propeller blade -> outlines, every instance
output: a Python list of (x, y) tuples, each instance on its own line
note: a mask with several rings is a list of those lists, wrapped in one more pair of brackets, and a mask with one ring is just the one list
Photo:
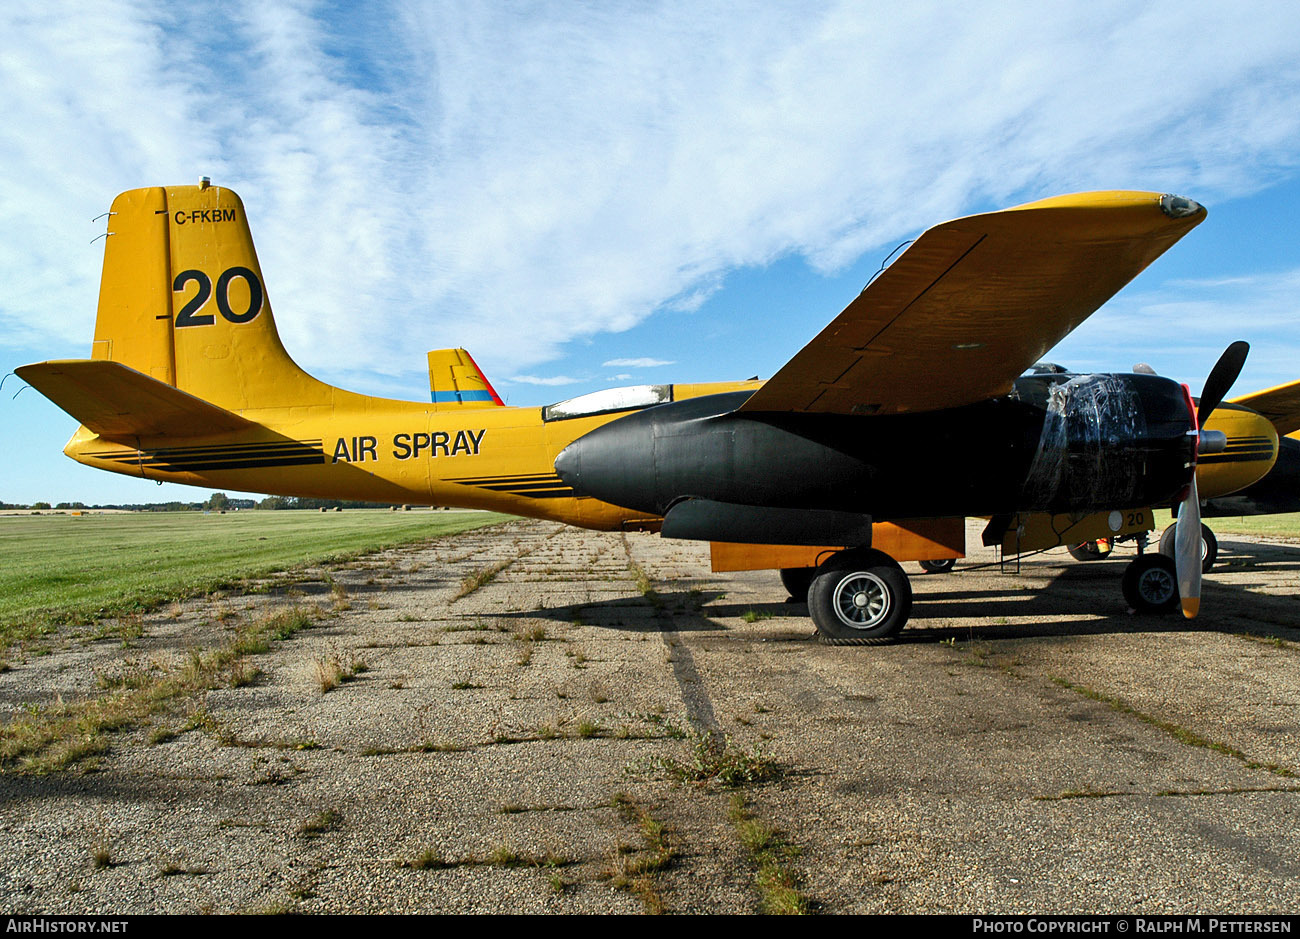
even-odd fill
[(1206, 380), (1200, 397), (1197, 415), (1198, 425), (1203, 428), (1211, 412), (1218, 407), (1234, 383), (1244, 365), (1249, 349), (1249, 344), (1244, 341), (1236, 341), (1227, 348), (1216, 363)]
[[(1176, 576), (1182, 611), (1186, 619), (1194, 619), (1199, 611), (1202, 568), (1201, 547), (1202, 543), (1199, 494), (1194, 470), (1187, 493), (1179, 508), (1174, 540)], [(1196, 428), (1189, 433), (1197, 433), (1197, 450), (1211, 452), (1218, 443), (1217, 439), (1212, 440), (1203, 429), (1212, 412), (1219, 406), (1242, 370), (1249, 350), (1248, 342), (1235, 341), (1224, 351), (1206, 379), (1196, 413)]]
[(1183, 615), (1189, 619), (1195, 618), (1199, 610), (1202, 568), (1201, 547), (1202, 542), (1199, 497), (1194, 473), (1186, 497), (1180, 505), (1176, 524), (1174, 545), (1177, 583)]

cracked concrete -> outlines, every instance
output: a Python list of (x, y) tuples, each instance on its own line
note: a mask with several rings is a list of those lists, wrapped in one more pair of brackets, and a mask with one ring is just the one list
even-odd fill
[[(111, 736), (94, 770), (0, 777), (0, 900), (10, 912), (350, 911), (355, 912), (638, 912), (644, 899), (610, 881), (620, 859), (642, 849), (637, 827), (613, 803), (621, 792), (666, 825), (674, 857), (651, 881), (666, 910), (753, 913), (762, 903), (720, 787), (679, 782), (663, 765), (690, 760), (694, 733), (776, 760), (780, 776), (746, 788), (749, 809), (799, 848), (800, 889), (820, 912), (1286, 912), (1300, 905), (1296, 834), (1300, 817), (1299, 549), (1224, 536), (1222, 566), (1207, 580), (1202, 617), (1193, 622), (1125, 613), (1116, 562), (1074, 563), (1061, 550), (1023, 562), (1018, 574), (964, 562), (953, 575), (914, 575), (914, 620), (897, 645), (856, 650), (818, 645), (802, 605), (788, 603), (774, 573), (710, 574), (706, 546), (516, 522), (305, 574), (295, 587), (190, 603), (145, 618), (140, 638), (59, 644), (0, 675), (0, 713), (18, 716), (29, 704), (102, 695), (102, 676), (125, 668), (178, 668), (192, 648), (213, 648), (270, 607), (318, 603), (329, 616), (248, 661), (261, 672), (249, 686), (215, 689)], [(331, 657), (361, 667), (353, 678), (322, 694), (316, 666)], [(491, 580), (456, 600), (467, 576), (504, 562)]]

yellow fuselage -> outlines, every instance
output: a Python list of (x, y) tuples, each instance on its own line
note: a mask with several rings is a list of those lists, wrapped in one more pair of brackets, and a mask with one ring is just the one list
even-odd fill
[[(627, 412), (545, 421), (541, 407), (443, 407), (339, 392), (332, 403), (316, 407), (248, 409), (239, 415), (262, 426), (252, 433), (178, 439), (143, 439), (134, 448), (107, 441), (82, 427), (64, 449), (68, 456), (88, 466), (138, 477), (205, 487), (303, 497), (480, 508), (602, 530), (653, 526), (657, 519), (589, 497), (577, 496), (554, 474), (555, 457), (574, 439)], [(673, 400), (759, 387), (760, 381), (674, 385)]]

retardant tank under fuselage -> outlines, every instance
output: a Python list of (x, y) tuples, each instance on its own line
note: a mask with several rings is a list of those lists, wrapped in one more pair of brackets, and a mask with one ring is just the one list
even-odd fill
[(797, 413), (736, 412), (750, 392), (715, 395), (652, 407), (610, 422), (571, 443), (556, 459), (556, 473), (579, 493), (639, 511), (661, 515), (684, 499), (704, 499), (739, 505), (838, 510), (866, 514), (879, 519), (998, 514), (1019, 511), (1069, 512), (1169, 503), (1191, 479), (1195, 445), (1189, 409), (1182, 387), (1169, 379), (1139, 374), (1052, 375), (1022, 376), (1010, 395), (955, 409), (884, 417)]

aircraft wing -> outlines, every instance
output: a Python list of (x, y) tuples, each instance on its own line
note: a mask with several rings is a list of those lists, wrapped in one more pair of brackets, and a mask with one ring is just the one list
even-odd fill
[(194, 437), (248, 429), (256, 425), (239, 416), (121, 364), (106, 360), (57, 360), (17, 368), (15, 373), (88, 428), (106, 439), (129, 442), (138, 437)]
[(951, 221), (928, 230), (742, 406), (742, 411), (884, 414), (940, 409), (968, 404), (1011, 392), (1012, 381), (1206, 216), (1205, 210), (1193, 201), (1156, 193), (1116, 191), (1069, 195)]
[(1286, 384), (1228, 400), (1230, 403), (1240, 405), (1255, 411), (1273, 423), (1279, 436), (1286, 436), (1300, 430), (1300, 380)]

